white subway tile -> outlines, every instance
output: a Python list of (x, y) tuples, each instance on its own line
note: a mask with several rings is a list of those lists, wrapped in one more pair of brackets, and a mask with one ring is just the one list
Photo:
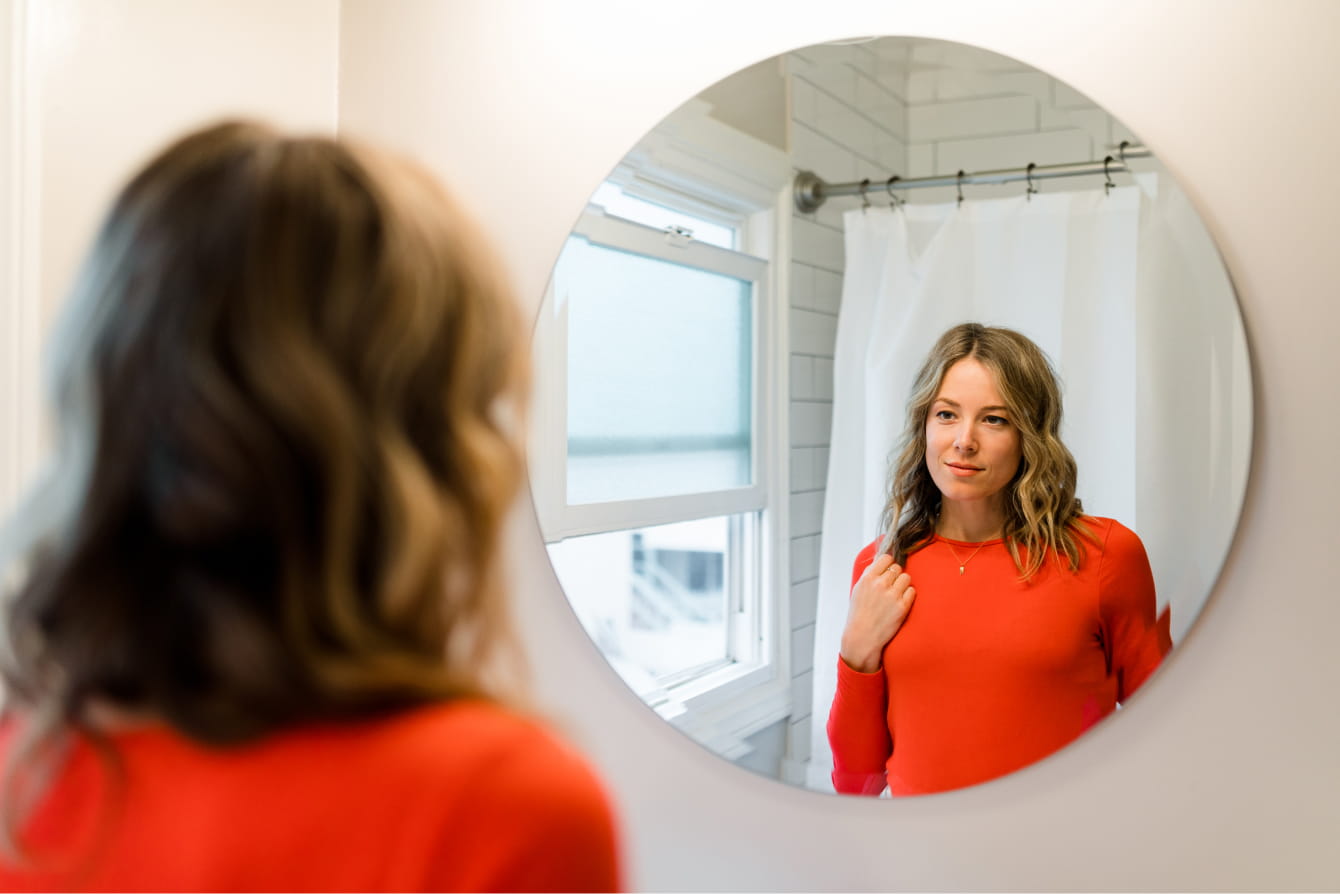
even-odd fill
[(858, 113), (851, 106), (832, 97), (820, 94), (817, 101), (816, 129), (827, 138), (849, 150), (856, 155), (871, 160), (875, 153), (875, 126), (871, 121)]
[(1060, 131), (1047, 133), (1029, 134), (939, 142), (936, 147), (936, 174), (952, 174), (961, 169), (970, 172), (1006, 168), (1025, 167), (1031, 162), (1043, 165), (1089, 160), (1091, 142), (1087, 134), (1077, 131)]
[(815, 489), (817, 477), (816, 470), (817, 448), (807, 447), (792, 447), (789, 452), (789, 486), (790, 492), (797, 492)]
[(818, 63), (813, 65), (802, 74), (798, 76), (815, 86), (821, 94), (826, 94), (849, 105), (855, 103), (855, 69), (845, 64)]
[(1111, 116), (1101, 109), (1081, 109), (1068, 111), (1067, 115), (1070, 120), (1070, 126), (1088, 134), (1092, 142), (1092, 157), (1101, 159), (1104, 155), (1108, 154), (1105, 149), (1111, 138)]
[(814, 472), (819, 481), (823, 482), (823, 486), (826, 486), (829, 466), (830, 447), (815, 448), (814, 463)]
[(944, 77), (939, 84), (936, 94), (940, 100), (964, 99), (991, 96), (1030, 96), (1044, 104), (1051, 104), (1051, 78), (1041, 72), (1031, 71), (1024, 72), (998, 71), (982, 72), (960, 72), (957, 77)]
[(1086, 96), (1063, 82), (1053, 79), (1053, 105), (1058, 108), (1093, 108), (1098, 106)]
[[(810, 401), (792, 401), (789, 405), (790, 416), (789, 441), (791, 447), (812, 447), (827, 446), (831, 439), (832, 404)], [(797, 536), (814, 532), (792, 530), (792, 535)]]
[(790, 317), (790, 328), (791, 352), (829, 357), (833, 356), (835, 343), (837, 318), (833, 315), (793, 308), (789, 311)]
[(908, 133), (919, 142), (1028, 131), (1035, 130), (1037, 123), (1037, 101), (1027, 96), (945, 102), (910, 106), (908, 110)]
[(822, 525), (822, 515), (824, 496), (824, 491), (813, 491), (789, 496), (790, 516), (790, 532), (794, 537), (820, 533)]
[(907, 167), (904, 176), (909, 179), (934, 175), (934, 144), (928, 143), (926, 144), (912, 144), (907, 147)]
[(887, 70), (882, 70), (877, 73), (875, 80), (880, 87), (906, 105), (908, 101), (908, 74), (905, 68), (897, 67), (892, 67)]
[(797, 124), (792, 128), (792, 162), (798, 170), (809, 170), (828, 182), (844, 182), (853, 180), (856, 169), (855, 155), (807, 125)]
[(842, 278), (840, 274), (825, 270), (815, 270), (813, 282), (813, 305), (814, 309), (833, 314), (838, 314), (841, 302)]
[(848, 58), (849, 64), (855, 69), (858, 76), (864, 76), (868, 78), (874, 78), (878, 69), (878, 54), (871, 46), (858, 44), (847, 47), (849, 51)]
[(843, 235), (841, 231), (823, 226), (801, 217), (792, 219), (792, 256), (795, 260), (831, 271), (841, 271), (844, 267), (844, 252)]
[[(934, 102), (936, 98), (937, 76), (936, 71), (922, 70), (915, 70), (910, 72), (907, 78), (907, 88), (904, 99), (910, 108), (913, 104)], [(909, 129), (909, 138), (914, 138), (915, 134)]]
[(1072, 126), (1071, 115), (1071, 110), (1054, 108), (1048, 105), (1041, 105), (1039, 112), (1039, 124), (1038, 129), (1042, 131), (1065, 129)]
[(800, 674), (813, 669), (813, 656), (815, 624), (810, 624), (793, 630), (791, 634), (791, 659), (793, 675)]
[(795, 584), (807, 580), (817, 578), (819, 561), (819, 538), (816, 534), (802, 537), (792, 538), (790, 546), (790, 583)]
[(817, 610), (818, 578), (812, 578), (792, 585), (790, 589), (790, 626), (797, 627), (815, 622)]
[(834, 363), (833, 358), (815, 357), (810, 371), (812, 376), (811, 387), (812, 398), (831, 401), (833, 397), (833, 385)]
[(792, 676), (791, 687), (792, 711), (791, 716), (794, 721), (812, 714), (813, 690), (813, 669)]
[(877, 80), (863, 76), (857, 78), (856, 84), (857, 94), (856, 108), (885, 131), (905, 140), (907, 133), (906, 106), (901, 99), (883, 88)]
[[(787, 753), (789, 758), (796, 761), (808, 761), (811, 756), (811, 729), (812, 717), (807, 710), (806, 715), (789, 723), (787, 737)], [(805, 706), (793, 706), (793, 710), (803, 710)], [(826, 714), (820, 721), (826, 723)]]
[(810, 309), (816, 309), (815, 268), (809, 265), (797, 262), (793, 260), (790, 265), (788, 289), (789, 306)]
[(791, 115), (792, 121), (813, 125), (816, 119), (816, 100), (817, 92), (813, 85), (801, 79), (790, 78)]
[(789, 387), (791, 400), (808, 400), (813, 399), (817, 396), (815, 392), (815, 358), (811, 356), (792, 354), (790, 358), (790, 378)]
[(807, 219), (813, 222), (837, 231), (844, 231), (843, 215), (853, 206), (851, 198), (843, 198), (825, 202), (811, 215)]
[(907, 164), (907, 153), (906, 144), (901, 138), (878, 131), (876, 138), (877, 165), (881, 176), (885, 181), (891, 176), (896, 174), (902, 176)]

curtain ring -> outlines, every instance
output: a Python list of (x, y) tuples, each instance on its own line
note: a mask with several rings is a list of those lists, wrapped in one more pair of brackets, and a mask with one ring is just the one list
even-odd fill
[(1113, 158), (1111, 155), (1105, 157), (1103, 165), (1104, 165), (1105, 187), (1105, 195), (1110, 194), (1111, 188), (1115, 185), (1112, 180), (1110, 175), (1109, 166)]
[(904, 200), (900, 199), (893, 191), (895, 182), (901, 179), (897, 174), (889, 178), (886, 184), (886, 189), (891, 201), (891, 207), (896, 209), (901, 206)]
[(1126, 163), (1125, 155), (1124, 155), (1126, 148), (1130, 145), (1130, 141), (1126, 140), (1122, 140), (1119, 145), (1118, 150), (1118, 158), (1123, 165), (1123, 167)]
[(1036, 163), (1031, 162), (1027, 165), (1026, 172), (1026, 183), (1027, 181), (1026, 194), (1027, 200), (1031, 202), (1031, 196), (1037, 193), (1038, 189), (1034, 186), (1032, 173), (1034, 168), (1036, 167)]
[(957, 174), (957, 203), (960, 207), (965, 199), (962, 191), (962, 183), (965, 173), (961, 168)]
[(866, 178), (860, 182), (860, 193), (862, 200), (862, 208), (863, 212), (869, 209), (870, 205), (868, 197), (868, 190), (870, 182), (870, 178)]

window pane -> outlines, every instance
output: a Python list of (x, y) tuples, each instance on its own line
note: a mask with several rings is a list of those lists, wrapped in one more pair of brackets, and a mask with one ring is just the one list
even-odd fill
[(627, 195), (617, 185), (607, 182), (598, 187), (590, 202), (603, 207), (608, 214), (660, 229), (670, 226), (684, 227), (690, 230), (695, 240), (729, 249), (735, 249), (736, 232), (734, 228), (715, 223), (690, 214)]
[(569, 239), (555, 274), (557, 291), (568, 303), (568, 424), (567, 502), (575, 504), (665, 496), (747, 486), (752, 482), (752, 283), (593, 244), (576, 237)]
[(583, 625), (602, 652), (636, 690), (645, 692), (650, 682), (686, 670), (729, 660), (727, 611), (732, 543), (730, 515), (645, 528), (588, 535), (549, 545), (549, 554), (559, 579)]

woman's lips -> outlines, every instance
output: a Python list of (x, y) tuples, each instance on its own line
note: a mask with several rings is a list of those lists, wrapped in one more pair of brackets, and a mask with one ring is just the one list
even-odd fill
[(963, 464), (947, 463), (946, 466), (950, 469), (951, 473), (958, 477), (968, 477), (985, 470), (978, 467)]

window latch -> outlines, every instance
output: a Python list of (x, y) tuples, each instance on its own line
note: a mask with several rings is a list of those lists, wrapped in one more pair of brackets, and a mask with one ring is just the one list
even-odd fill
[(687, 246), (693, 237), (693, 233), (692, 229), (678, 225), (672, 225), (665, 226), (666, 239), (669, 244), (681, 247)]

